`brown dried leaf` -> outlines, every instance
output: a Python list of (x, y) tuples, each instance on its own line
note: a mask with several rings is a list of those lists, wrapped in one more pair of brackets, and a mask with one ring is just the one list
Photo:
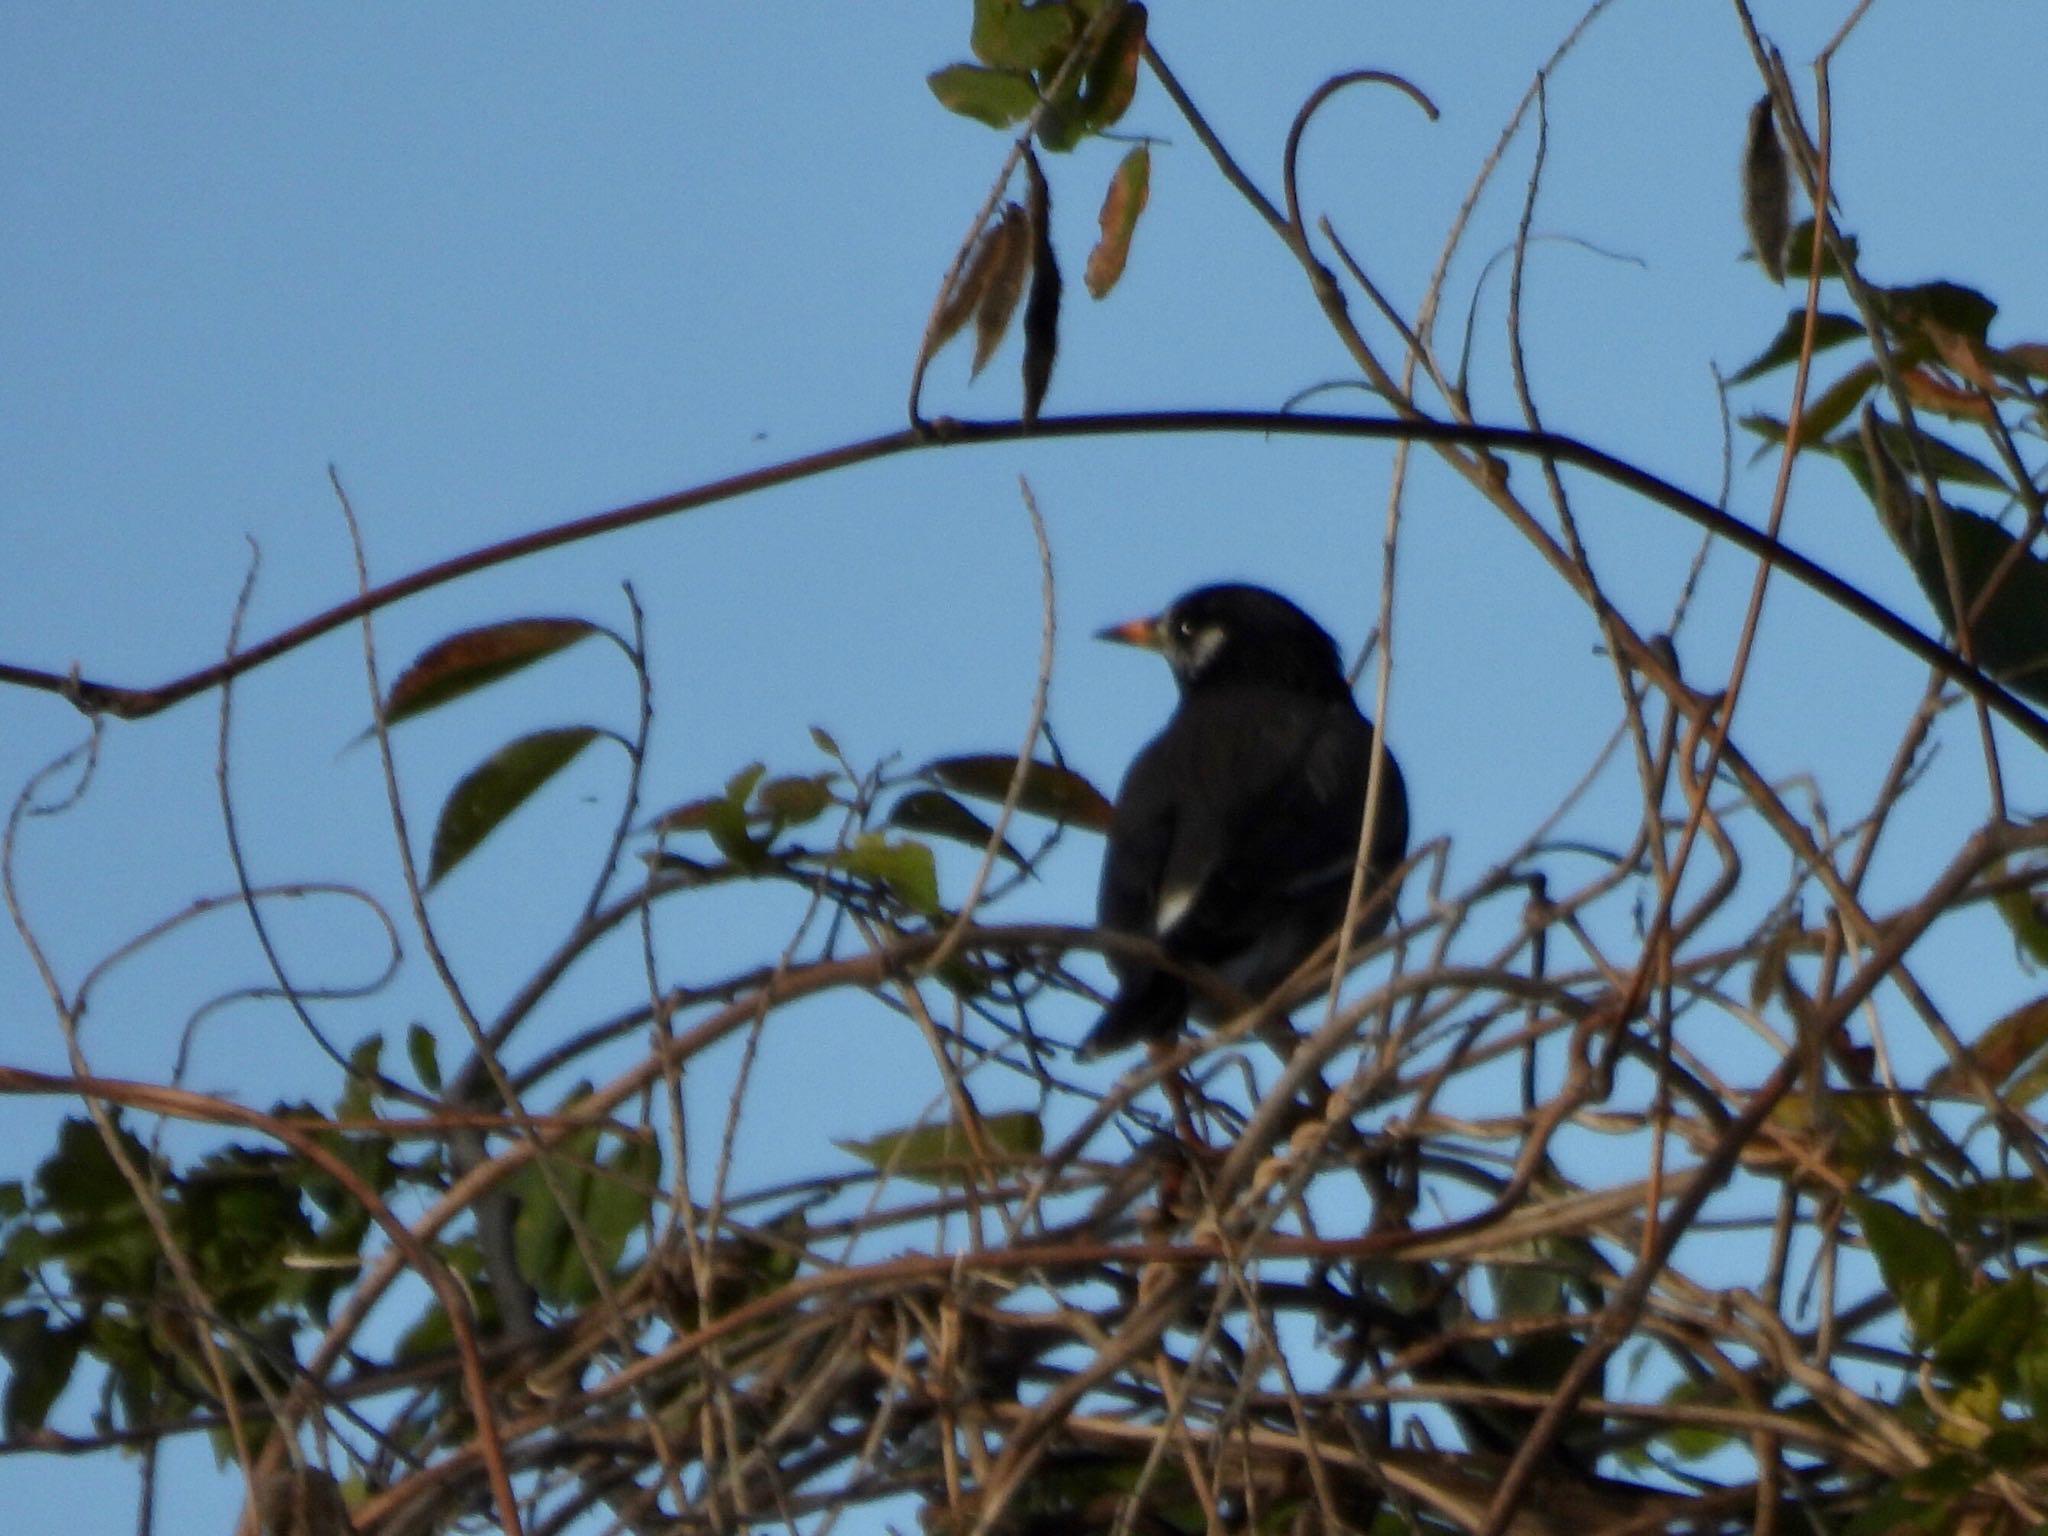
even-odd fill
[(977, 376), (1001, 344), (1023, 290), (1031, 254), (1030, 232), (1025, 211), (1014, 203), (1008, 205), (1000, 222), (985, 236), (986, 255), (976, 263), (987, 268), (976, 290), (975, 307), (976, 347), (970, 376)]
[(1924, 329), (1939, 358), (1959, 376), (1986, 393), (1995, 392), (1998, 387), (1990, 369), (1989, 349), (1981, 338), (1935, 324), (1929, 324)]
[(1976, 391), (1956, 388), (1925, 368), (1905, 370), (1902, 376), (1904, 391), (1915, 407), (1955, 419), (1961, 419), (1988, 424), (1995, 414), (1989, 399)]
[[(2015, 1009), (1992, 1024), (1964, 1053), (1994, 1088), (2013, 1080), (2029, 1062), (2037, 1062), (2044, 1046), (2048, 1046), (2048, 999), (2036, 999)], [(1927, 1093), (1937, 1096), (1969, 1096), (1964, 1075), (1953, 1062), (1937, 1070), (1928, 1080)], [(2015, 1096), (2013, 1102), (2024, 1103), (2026, 1099)]]
[(2026, 342), (2002, 349), (1997, 355), (2002, 362), (2023, 373), (2038, 377), (2048, 377), (2048, 343)]
[(1099, 216), (1101, 235), (1089, 257), (1083, 279), (1091, 296), (1100, 301), (1112, 289), (1124, 271), (1136, 226), (1149, 198), (1149, 147), (1140, 144), (1125, 156), (1110, 183)]
[(1766, 96), (1753, 107), (1749, 120), (1742, 175), (1745, 226), (1757, 260), (1774, 282), (1783, 283), (1786, 275), (1786, 244), (1790, 228), (1791, 188), (1785, 154), (1775, 128), (1770, 98)]
[(1032, 248), (1032, 281), (1023, 321), (1024, 345), (1022, 419), (1027, 427), (1035, 422), (1049, 384), (1057, 352), (1059, 311), (1062, 282), (1050, 236), (1050, 190), (1035, 155), (1027, 150), (1024, 158), (1029, 184), (1027, 215)]

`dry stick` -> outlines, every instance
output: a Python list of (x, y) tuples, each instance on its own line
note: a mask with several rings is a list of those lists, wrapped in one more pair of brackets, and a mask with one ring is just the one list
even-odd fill
[[(1974, 666), (1974, 645), (1969, 632), (1968, 605), (1962, 601), (1959, 566), (1948, 521), (1938, 514), (1937, 479), (1931, 470), (1899, 363), (1886, 336), (1884, 316), (1832, 221), (1826, 160), (1831, 129), (1830, 60), (1869, 8), (1870, 0), (1861, 0), (1815, 61), (1820, 146), (1806, 136), (1782, 59), (1759, 34), (1745, 0), (1736, 0), (1735, 8), (1769, 92), (1791, 157), (1816, 212), (1809, 287), (1818, 286), (1822, 244), (1836, 260), (1837, 273), (1857, 310), (1874, 359), (1900, 419), (1913, 465), (1928, 499), (1928, 513), (1941, 562), (1957, 649)], [(1991, 796), (1998, 817), (2005, 816), (2004, 792), (1995, 739), (1981, 705), (1976, 714)], [(1786, 445), (1789, 450), (1797, 439), (1788, 431)]]
[[(1333, 303), (1341, 309), (1342, 298), (1329, 271), (1314, 258), (1300, 209), (1297, 175), (1300, 142), (1311, 118), (1332, 95), (1351, 84), (1368, 83), (1388, 85), (1406, 94), (1434, 122), (1440, 114), (1426, 94), (1402, 77), (1382, 70), (1364, 69), (1338, 74), (1317, 87), (1297, 110), (1283, 149), (1282, 174), (1289, 246), (1308, 273), (1313, 288), (1327, 310)], [(1427, 358), (1428, 353), (1418, 333), (1410, 329), (1383, 292), (1353, 263), (1352, 274), (1377, 310), (1402, 339), (1409, 362)], [(1409, 389), (1396, 385), (1369, 350), (1353, 348), (1374, 387), (1402, 414), (1418, 414)], [(1431, 364), (1431, 378), (1450, 398), (1439, 371)], [(1330, 235), (1326, 219), (1321, 226)]]
[[(137, 1206), (194, 1319), (199, 1362), (222, 1405), (235, 1457), (253, 1502), (256, 1485), (256, 1455), (242, 1418), (241, 1401), (211, 1321), (217, 1314), (190, 1259), (172, 1232), (154, 1172), (137, 1167), (103, 1101), (82, 1086), (91, 1073), (77, 1032), (85, 991), (68, 1003), (53, 966), (28, 923), (14, 884), (14, 857), (18, 827), (45, 775), (68, 761), (68, 754), (32, 777), (13, 803), (0, 849), (0, 871), (4, 871), (7, 902), (16, 927), (54, 1009), (70, 1069), (95, 1130)], [(255, 1361), (232, 1333), (228, 1348), (275, 1413), (277, 1407)], [(229, 650), (252, 594), (255, 565), (253, 560), (232, 612)]]
[[(1655, 823), (1661, 804), (1661, 787), (1653, 776), (1647, 731), (1628, 658), (1641, 648), (1602, 588), (1582, 539), (1561, 477), (1551, 459), (1539, 459), (1545, 485), (1569, 556), (1583, 583), (1583, 594), (1602, 633), (1615, 674), (1644, 789), (1646, 822)], [(1536, 146), (1512, 249), (1506, 329), (1512, 382), (1525, 424), (1539, 431), (1543, 425), (1529, 380), (1521, 315), (1527, 255), (1540, 179), (1547, 161), (1548, 139), (1546, 72), (1540, 72), (1532, 89), (1536, 110)], [(1663, 879), (1664, 846), (1661, 837), (1652, 835), (1647, 844), (1655, 873)]]
[[(1655, 768), (1629, 657), (1642, 649), (1604, 592), (1580, 533), (1563, 480), (1552, 460), (1539, 460), (1545, 485), (1569, 554), (1580, 575), (1583, 591), (1604, 639), (1621, 699), (1642, 785), (1645, 843), (1659, 890), (1675, 891), (1679, 872), (1668, 867), (1661, 827), (1664, 779)], [(1529, 239), (1542, 172), (1547, 160), (1548, 130), (1546, 77), (1539, 73), (1534, 89), (1537, 125), (1535, 150), (1513, 248), (1510, 271), (1507, 328), (1511, 374), (1523, 418), (1533, 430), (1543, 427), (1528, 375), (1521, 318)], [(1651, 1197), (1646, 1204), (1645, 1243), (1655, 1230), (1666, 1147), (1662, 1121), (1651, 1142)], [(1656, 1103), (1668, 1109), (1670, 1038), (1668, 1014), (1658, 1032)], [(1667, 973), (1672, 935), (1667, 926), (1653, 929), (1645, 954), (1662, 955)], [(1674, 716), (1681, 704), (1675, 695), (1670, 703)]]
[(956, 953), (1004, 845), (1007, 829), (1021, 799), (1048, 707), (1057, 633), (1054, 572), (1048, 534), (1029, 481), (1020, 474), (1019, 490), (1032, 532), (1039, 565), (1041, 608), (1041, 644), (1029, 713), (1028, 728), (991, 833), (961, 906), (941, 943), (921, 969), (922, 974), (933, 973)]
[[(1597, 1373), (1623, 1341), (1675, 1248), (1711, 1194), (1733, 1170), (1738, 1156), (1798, 1079), (1805, 1062), (1796, 1049), (1785, 1056), (1694, 1172), (1683, 1193), (1675, 1196), (1670, 1217), (1661, 1225), (1655, 1247), (1632, 1271), (1597, 1320), (1584, 1348), (1573, 1360), (1506, 1469), (1478, 1536), (1502, 1536), (1544, 1455), (1556, 1439)], [(1995, 827), (1977, 832), (1907, 916), (1892, 924), (1833, 1008), (1816, 1020), (1817, 1031), (1831, 1030), (1879, 984), (1920, 935), (1991, 860), (2001, 855), (2010, 839)]]
[[(402, 870), (415, 922), (431, 965), (492, 1074), (507, 1109), (518, 1115), (517, 1100), (484, 1039), (483, 1030), (439, 945), (426, 911), (397, 780), (378, 675), (371, 613), (367, 609), (361, 616), (366, 680), (369, 687), (373, 721)], [(485, 1392), (477, 1391), (472, 1405), (490, 1473), (499, 1518), (510, 1536), (519, 1536), (519, 1517), (503, 1455), (493, 1406)], [(471, 1360), (464, 1363), (481, 1380), (468, 1298), (455, 1286), (453, 1278), (438, 1261), (429, 1282), (459, 1298), (450, 1312), (451, 1329)], [(337, 473), (330, 467), (330, 481), (350, 536), (360, 595), (369, 588), (365, 551), (358, 522)], [(493, 1254), (492, 1273), (516, 1288), (525, 1285), (515, 1269), (505, 1276), (501, 1265), (507, 1254)], [(516, 1330), (520, 1315), (509, 1312), (503, 1322)], [(526, 1126), (528, 1139), (538, 1146), (537, 1132)], [(566, 1213), (567, 1202), (550, 1186)]]
[[(1759, 68), (1771, 92), (1797, 167), (1816, 205), (1816, 243), (1824, 236), (1845, 284), (1863, 320), (1877, 362), (1900, 415), (1919, 478), (1931, 499), (1936, 481), (1928, 466), (1897, 362), (1885, 338), (1881, 314), (1826, 213), (1822, 189), (1826, 160), (1801, 129), (1787, 76), (1775, 52), (1764, 43), (1743, 0), (1736, 0), (1736, 9)], [(2008, 1128), (2012, 1114), (1915, 986), (1907, 993), (1931, 1026), (1967, 1083), (1985, 1104), (1992, 1118)], [(1967, 661), (1972, 652), (1968, 623), (1978, 610), (1974, 604), (1967, 613), (1960, 599), (1959, 576), (1946, 520), (1930, 505), (1952, 613), (1963, 616), (1957, 626), (1957, 644)], [(1815, 62), (1824, 146), (1831, 99), (1828, 68), (1831, 57), (1868, 10), (1868, 0), (1856, 6)], [(1994, 814), (2004, 817), (2004, 798), (1996, 744), (1977, 696), (1979, 726)], [(1872, 827), (1853, 872), (1858, 885), (1875, 847), (1876, 827)], [(2014, 1139), (2020, 1153), (2039, 1168), (2039, 1154), (2026, 1137)], [(1902, 780), (1909, 758), (1904, 743), (1895, 762), (1895, 776)], [(1928, 721), (1925, 700), (1913, 728), (1923, 731)], [(2029, 494), (2030, 528), (2038, 499)], [(1819, 270), (1818, 247), (1811, 265)], [(2028, 484), (2023, 468), (2017, 479)]]
[[(603, 893), (618, 862), (630, 825), (636, 821), (644, 767), (653, 725), (653, 682), (648, 666), (645, 615), (631, 582), (622, 584), (631, 622), (632, 643), (624, 647), (635, 674), (638, 714), (627, 787), (606, 859), (577, 925), (579, 931), (589, 930), (599, 917)], [(677, 1170), (665, 1233), (656, 1233), (650, 1212), (648, 1265), (658, 1264), (679, 1222), (678, 1213), (689, 1212), (686, 1127), (679, 1068), (672, 1063), (662, 1077)], [(649, 1024), (658, 1034), (667, 1022), (661, 1011), (658, 969), (653, 950), (651, 903), (640, 903), (642, 960), (655, 1013)], [(649, 1412), (650, 1436), (663, 1479), (681, 1501), (681, 1465), (675, 1458), (659, 1414)], [(690, 1222), (682, 1219), (685, 1251), (701, 1295), (709, 1294), (711, 1274)], [(641, 888), (643, 896), (656, 874), (651, 864)], [(502, 1017), (493, 1030), (494, 1037), (505, 1022)], [(651, 1102), (643, 1117), (651, 1116)]]
[[(1536, 97), (1539, 82), (1555, 71), (1576, 47), (1589, 28), (1615, 0), (1593, 0), (1547, 58), (1479, 168), (1450, 225), (1429, 282), (1416, 328), (1425, 341), (1433, 334), (1437, 304), (1447, 284), (1449, 268), (1480, 199)], [(1470, 419), (1462, 393), (1454, 398), (1461, 419)]]
[[(742, 1111), (751, 1087), (770, 1004), (770, 988), (764, 986), (747, 1019), (747, 1032), (721, 1131), (719, 1155), (703, 1220), (713, 1244), (724, 1219), (726, 1197), (736, 1154)], [(707, 1366), (716, 1418), (704, 1414), (700, 1428), (702, 1459), (708, 1475), (720, 1458), (715, 1436), (723, 1431), (730, 1470), (730, 1493), (735, 1514), (745, 1506), (740, 1474), (748, 1438), (742, 1433), (722, 1352), (713, 1348)], [(821, 868), (811, 885), (805, 909), (775, 962), (770, 979), (787, 975), (811, 926), (825, 906), (827, 872)], [(709, 1322), (713, 1301), (712, 1270), (699, 1277), (698, 1312), (700, 1327)], [(837, 837), (841, 847), (855, 820), (850, 810)], [(689, 1053), (674, 1055), (676, 1071)], [(662, 1043), (673, 1046), (673, 1036)]]
[[(524, 1114), (519, 1099), (445, 952), (426, 907), (390, 739), (370, 611), (360, 616), (365, 677), (369, 692), (372, 722), (401, 871), (416, 930), (435, 976), (463, 1026), (499, 1100), (516, 1124)], [(502, 1197), (477, 1209), (478, 1243), (483, 1252), (485, 1272), (500, 1305), (502, 1325), (515, 1335), (536, 1333), (535, 1297), (518, 1264), (509, 1205)], [(369, 591), (367, 558), (360, 525), (337, 471), (330, 465), (329, 479), (351, 543), (359, 595)], [(560, 1208), (587, 1265), (595, 1272), (594, 1249), (577, 1221), (550, 1160), (543, 1158), (538, 1168), (543, 1183)], [(482, 1160), (482, 1136), (463, 1133), (450, 1139), (451, 1160), (458, 1166)], [(535, 1134), (529, 1123), (519, 1129), (530, 1140)]]
[[(390, 1095), (425, 1109), (433, 1103), (431, 1097), (378, 1073), (364, 1073), (329, 1038), (312, 1017), (304, 993), (287, 974), (284, 961), (277, 948), (246, 862), (230, 782), (233, 678), (221, 685), (216, 742), (215, 779), (227, 852), (245, 914), (281, 997), (315, 1046), (349, 1077), (367, 1079)], [(394, 919), (365, 894), (365, 900), (384, 925), (391, 947), (385, 973), (363, 989), (352, 989), (355, 996), (368, 996), (397, 974), (403, 951)], [(249, 587), (245, 584), (243, 602), (238, 602), (226, 649), (230, 658), (236, 653)], [(173, 1071), (173, 1082), (182, 1080), (183, 1051), (178, 1068)], [(253, 582), (256, 566), (253, 559), (249, 579)]]
[[(246, 913), (281, 994), (319, 1048), (348, 1073), (349, 1062), (319, 1030), (287, 975), (257, 902), (239, 837), (229, 776), (233, 686), (224, 683), (220, 693), (216, 747), (215, 775), (228, 851)], [(254, 1512), (260, 1501), (261, 1478), (276, 1475), (281, 1460), (296, 1468), (303, 1466), (303, 1449), (297, 1441), (297, 1427), (265, 1379), (245, 1358), (244, 1367), (282, 1433), (271, 1438), (257, 1464), (251, 1465), (233, 1390), (222, 1395), (232, 1435), (242, 1459), (250, 1509), (245, 1513), (244, 1524), (257, 1518)], [(260, 551), (251, 540), (252, 560), (231, 618), (226, 650), (229, 657), (235, 653), (260, 564)], [(316, 1432), (324, 1448), (325, 1422), (315, 1418)], [(410, 1094), (409, 1100), (422, 1104), (424, 1095)], [(174, 1084), (182, 1075), (174, 1072)]]
[[(1687, 795), (1693, 803), (1660, 891), (1644, 953), (1615, 1018), (1616, 1031), (1624, 1030), (1651, 981), (1650, 967), (1668, 940), (1677, 889), (1701, 829), (1718, 763), (1725, 751), (1753, 651), (1773, 566), (1762, 562), (1756, 572), (1720, 707), (1713, 714), (1697, 792)], [(1637, 1298), (1627, 1310), (1611, 1303), (1607, 1320), (1597, 1328), (1559, 1386), (1556, 1397), (1512, 1459), (1488, 1515), (1483, 1536), (1499, 1536), (1573, 1406), (1575, 1394), (1583, 1392), (1593, 1373), (1619, 1343), (1678, 1233), (1658, 1229), (1656, 1207), (1646, 1209), (1649, 1227), (1656, 1234), (1622, 1294)], [(1776, 541), (1787, 504), (1817, 327), (1821, 265), (1817, 248), (1810, 264), (1804, 328), (1787, 417), (1786, 441), (1765, 529), (1766, 536)], [(1824, 121), (1816, 206), (1816, 248), (1825, 225), (1830, 165), (1827, 131)], [(1800, 1058), (1795, 1050), (1773, 1075), (1773, 1084), (1782, 1076), (1781, 1095), (1794, 1079)], [(1699, 1208), (1682, 1200), (1678, 1205), (1688, 1223)]]

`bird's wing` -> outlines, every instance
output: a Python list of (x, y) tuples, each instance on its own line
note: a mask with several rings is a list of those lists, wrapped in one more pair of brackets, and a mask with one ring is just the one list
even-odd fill
[(1160, 894), (1184, 819), (1184, 809), (1176, 788), (1182, 776), (1179, 768), (1186, 755), (1184, 742), (1169, 730), (1153, 740), (1135, 758), (1117, 794), (1099, 891), (1098, 914), (1102, 926), (1117, 931), (1158, 938)]
[[(1285, 917), (1334, 928), (1350, 881), (1370, 767), (1374, 732), (1349, 701), (1290, 699), (1269, 703), (1257, 731), (1194, 731), (1190, 739), (1209, 743), (1218, 760), (1203, 764), (1189, 781), (1214, 789), (1191, 797), (1185, 831), (1179, 831), (1167, 868), (1187, 882), (1191, 892), (1168, 946), (1211, 964), (1253, 945)], [(1407, 837), (1405, 793), (1389, 758), (1372, 863), (1383, 870), (1398, 862)]]

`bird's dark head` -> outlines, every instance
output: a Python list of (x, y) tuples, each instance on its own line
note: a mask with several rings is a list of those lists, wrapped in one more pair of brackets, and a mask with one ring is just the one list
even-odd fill
[(1200, 588), (1183, 595), (1157, 616), (1130, 621), (1101, 631), (1098, 637), (1157, 651), (1168, 661), (1182, 692), (1224, 683), (1253, 683), (1317, 693), (1346, 693), (1347, 689), (1336, 644), (1318, 624), (1292, 602), (1267, 589), (1244, 584), (1220, 584)]

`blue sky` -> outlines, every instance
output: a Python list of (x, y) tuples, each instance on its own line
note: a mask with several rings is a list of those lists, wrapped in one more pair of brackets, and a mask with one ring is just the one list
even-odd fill
[[(349, 486), (379, 579), (536, 527), (895, 427), (931, 294), (1005, 150), (1001, 137), (938, 109), (922, 76), (966, 53), (967, 8), (686, 7), (403, 6), (161, 8), (113, 4), (0, 11), (0, 660), (145, 685), (215, 658), (255, 540), (263, 557), (247, 628), (260, 637), (350, 594), (354, 577), (326, 466)], [(1038, 577), (1016, 477), (1028, 475), (1053, 537), (1061, 630), (1051, 716), (1074, 763), (1107, 788), (1171, 704), (1164, 670), (1084, 637), (1207, 579), (1241, 575), (1287, 590), (1354, 648), (1374, 621), (1390, 446), (1182, 436), (925, 453), (681, 517), (486, 574), (379, 616), (386, 668), (461, 626), (531, 612), (624, 621), (623, 580), (646, 606), (659, 697), (650, 805), (703, 794), (748, 760), (811, 768), (810, 725), (828, 726), (857, 761), (1012, 748), (1022, 735), (1038, 646)], [(1538, 229), (1573, 238), (1532, 254), (1525, 343), (1546, 419), (1711, 498), (1724, 454), (1711, 366), (1732, 372), (1774, 334), (1791, 300), (1742, 259), (1735, 165), (1757, 79), (1730, 11), (1640, 3), (1616, 5), (1553, 79)], [(1154, 41), (1269, 192), (1294, 104), (1330, 71), (1363, 63), (1406, 73), (1443, 108), (1434, 126), (1393, 95), (1360, 90), (1333, 103), (1308, 136), (1302, 187), (1408, 310), (1479, 164), (1577, 7), (1543, 3), (1154, 8)], [(1469, 880), (1515, 844), (1577, 778), (1616, 714), (1593, 623), (1481, 500), (1423, 458), (1407, 493), (1388, 733), (1408, 770), (1419, 836), (1452, 836), (1451, 880)], [(2034, 116), (2048, 11), (2022, 0), (1958, 8), (1877, 5), (1835, 72), (1839, 199), (1877, 281), (1954, 277), (2001, 301), (1998, 342), (2048, 335)], [(1048, 162), (1069, 302), (1048, 413), (1187, 406), (1267, 407), (1348, 369), (1297, 275), (1147, 79), (1124, 128), (1156, 135), (1151, 202), (1121, 289), (1097, 305), (1077, 282), (1117, 144)], [(230, 882), (213, 782), (212, 702), (109, 731), (91, 800), (25, 834), (18, 875), (32, 922), (69, 980), (141, 927)], [(359, 641), (346, 632), (248, 678), (237, 695), (235, 796), (258, 879), (358, 879), (392, 900), (399, 891), (374, 754), (343, 750), (368, 718)], [(1741, 719), (1768, 773), (1815, 772), (1838, 819), (1856, 815), (1920, 691), (1920, 671), (1781, 584)], [(590, 879), (623, 772), (596, 753), (435, 897), (435, 913), (485, 1003), (503, 996)], [(234, 917), (191, 931), (112, 979), (86, 1023), (85, 1051), (104, 1072), (163, 1077), (193, 1009), (264, 972)], [(417, 839), (452, 781), (516, 730), (577, 719), (630, 723), (630, 678), (594, 647), (400, 736)], [(852, 1136), (916, 1114), (933, 1085), (913, 1041), (841, 1040), (799, 1018), (758, 1114)], [(1645, 630), (1661, 629), (1695, 541), (1663, 511), (1575, 478), (1594, 555)], [(1787, 535), (1926, 627), (1928, 610), (1844, 474), (1801, 465)], [(245, 1006), (203, 1026), (191, 1080), (262, 1102), (322, 1083), (318, 1061), (280, 1015)], [(1981, 807), (1981, 774), (1960, 721), (1879, 886), (1901, 894), (1936, 869)], [(0, 1461), (0, 1493), (78, 1531), (129, 1529), (131, 1467)], [(1944, 935), (1942, 997), (1965, 1020), (1987, 1019), (2028, 993), (2000, 933)], [(0, 780), (10, 792), (81, 732), (62, 703), (0, 692)], [(62, 1051), (22, 949), (0, 940), (5, 1061), (54, 1069)], [(1532, 152), (1515, 143), (1451, 272), (1451, 315), (1513, 232)], [(357, 916), (281, 914), (306, 980), (362, 980), (375, 946)], [(1720, 552), (1680, 649), (1697, 676), (1724, 666), (1750, 568)], [(1014, 342), (971, 389), (962, 348), (931, 370), (928, 410), (997, 418), (1016, 410)], [(202, 1450), (171, 1457), (161, 1530), (217, 1529), (223, 1503)], [(785, 916), (772, 902), (676, 934), (677, 968), (705, 973)], [(1757, 7), (1810, 103), (1809, 61), (1842, 9), (1786, 0)], [(1081, 839), (1013, 911), (1078, 921), (1092, 903), (1094, 847)], [(1499, 277), (1480, 295), (1475, 397), (1492, 420), (1510, 421)], [(21, 1174), (61, 1106), (13, 1100), (0, 1176)], [(335, 1022), (344, 1037), (433, 1015), (434, 992), (421, 983)], [(635, 980), (578, 976), (562, 998), (561, 1027), (632, 994)], [(1732, 508), (1760, 518), (1772, 470), (1738, 437)], [(2018, 808), (2039, 809), (2048, 778), (2022, 751), (2007, 759)], [(1782, 415), (1782, 376), (1737, 398)]]

